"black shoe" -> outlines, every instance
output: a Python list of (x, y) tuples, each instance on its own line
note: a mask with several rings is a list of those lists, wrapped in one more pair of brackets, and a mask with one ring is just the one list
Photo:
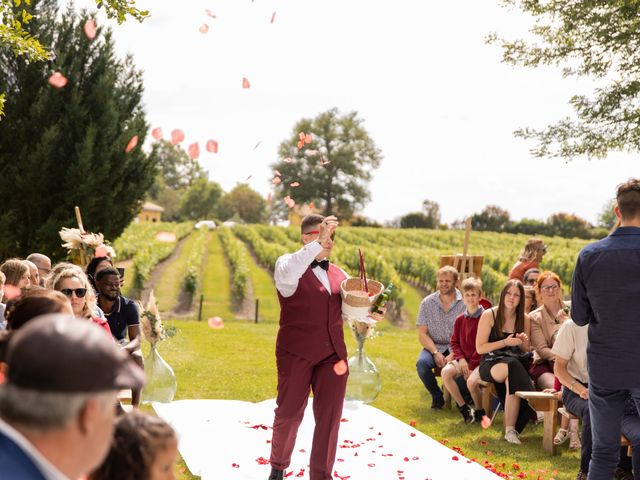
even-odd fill
[(444, 407), (445, 403), (444, 398), (442, 397), (434, 397), (431, 405), (431, 409), (441, 409)]
[(477, 409), (479, 410), (474, 410), (473, 415), (475, 424), (476, 423), (481, 423), (482, 421), (483, 416), (487, 415), (484, 409)]
[(283, 480), (284, 478), (284, 470), (277, 470), (273, 468), (272, 468), (270, 476), (269, 475), (268, 480)]
[(465, 404), (461, 406), (457, 406), (464, 420), (464, 423), (467, 424), (474, 422), (474, 417), (472, 409), (466, 404)]
[(588, 475), (587, 474), (587, 473), (580, 469), (577, 475), (576, 480), (587, 480)]
[[(633, 480), (634, 476), (632, 472), (627, 471), (621, 467), (617, 467), (614, 473), (614, 478), (617, 480)], [(586, 480), (586, 475), (585, 478)]]

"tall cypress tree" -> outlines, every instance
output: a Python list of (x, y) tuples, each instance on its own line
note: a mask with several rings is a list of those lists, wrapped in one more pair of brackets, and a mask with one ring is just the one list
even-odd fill
[[(87, 12), (76, 13), (71, 6), (60, 16), (56, 0), (42, 0), (32, 3), (34, 18), (28, 29), (55, 53), (53, 61), (32, 63), (16, 57), (6, 48), (0, 48), (0, 91), (7, 92), (5, 116), (0, 123), (0, 258), (37, 251), (59, 257), (63, 254), (58, 233), (62, 226), (75, 227), (74, 205), (80, 206), (86, 230), (104, 233), (106, 238), (114, 240), (131, 221), (157, 173), (156, 161), (140, 149), (148, 130), (141, 104), (143, 91), (142, 74), (135, 68), (131, 57), (118, 59), (110, 31), (99, 29), (95, 39), (88, 40), (82, 28), (89, 17)], [(47, 81), (54, 71), (60, 71), (69, 81), (61, 90), (50, 86)], [(124, 149), (135, 134), (139, 137), (138, 146), (127, 154)]]

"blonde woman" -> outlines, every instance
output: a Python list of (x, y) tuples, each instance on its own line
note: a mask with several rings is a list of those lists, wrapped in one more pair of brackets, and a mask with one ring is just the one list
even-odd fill
[(95, 315), (96, 307), (96, 295), (85, 274), (78, 268), (69, 268), (61, 271), (57, 274), (52, 283), (55, 290), (59, 291), (71, 300), (70, 301), (75, 318), (82, 318), (90, 320), (105, 330), (111, 337), (111, 331), (107, 322), (99, 317)]
[(520, 253), (518, 261), (516, 263), (512, 268), (509, 275), (509, 279), (516, 279), (522, 282), (526, 271), (533, 268), (538, 268), (547, 250), (547, 248), (541, 239), (533, 238), (527, 241), (523, 249)]

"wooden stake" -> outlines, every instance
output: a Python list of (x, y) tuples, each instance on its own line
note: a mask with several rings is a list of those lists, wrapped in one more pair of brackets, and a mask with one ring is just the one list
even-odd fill
[(82, 221), (80, 210), (78, 206), (75, 206), (75, 213), (78, 226), (81, 233), (85, 233), (85, 232)]

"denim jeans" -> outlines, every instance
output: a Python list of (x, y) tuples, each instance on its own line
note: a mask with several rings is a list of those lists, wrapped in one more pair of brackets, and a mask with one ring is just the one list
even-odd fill
[(592, 456), (588, 476), (588, 480), (611, 480), (619, 460), (621, 427), (626, 399), (629, 393), (633, 396), (637, 406), (640, 406), (640, 388), (617, 390), (598, 387), (592, 380), (589, 386), (589, 406), (593, 439)]
[[(565, 407), (568, 411), (582, 420), (582, 442), (580, 462), (580, 469), (584, 472), (588, 472), (592, 453), (592, 431), (589, 408), (589, 401), (582, 398), (578, 395), (574, 393), (566, 387), (563, 387), (562, 400)], [(618, 442), (616, 465), (619, 459), (619, 440)]]
[(632, 447), (632, 463), (634, 476), (634, 480), (640, 480), (640, 416), (633, 416), (625, 415), (622, 420), (621, 429), (622, 433), (629, 441)]
[(436, 366), (435, 361), (431, 353), (424, 348), (419, 355), (416, 365), (418, 375), (426, 388), (432, 396), (434, 400), (439, 399), (443, 399), (443, 392), (439, 386), (438, 386), (436, 378), (434, 374), (434, 370)]

